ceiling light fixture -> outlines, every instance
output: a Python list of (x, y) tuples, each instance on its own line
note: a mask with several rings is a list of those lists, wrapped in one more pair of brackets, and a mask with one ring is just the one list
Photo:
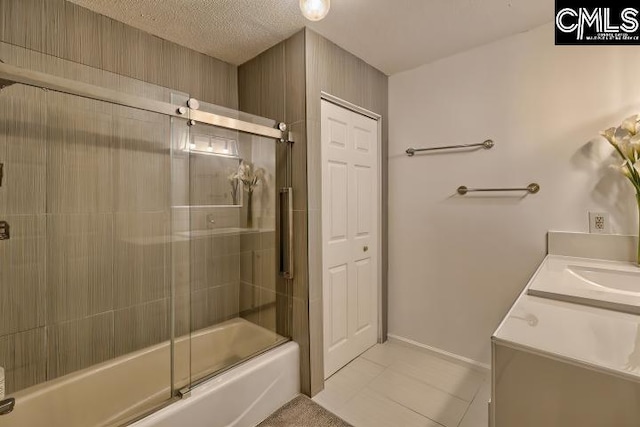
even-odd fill
[(300, 8), (304, 16), (309, 20), (314, 21), (318, 21), (323, 19), (328, 13), (330, 9), (330, 0), (300, 0)]

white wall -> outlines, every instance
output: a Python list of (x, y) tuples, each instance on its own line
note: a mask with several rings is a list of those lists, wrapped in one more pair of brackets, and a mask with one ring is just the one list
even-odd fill
[[(600, 130), (619, 123), (623, 118), (640, 110), (640, 49), (636, 47), (554, 47), (552, 24), (390, 77), (390, 133), (389, 234), (390, 238), (389, 333), (486, 363), (490, 361), (490, 335), (545, 255), (547, 230), (588, 231), (587, 210), (610, 211), (614, 232), (630, 234), (638, 231), (632, 187), (605, 165), (611, 150), (597, 135)], [(537, 181), (542, 187), (540, 194), (525, 197), (455, 196), (457, 186), (524, 186)], [(406, 157), (405, 148), (484, 141), (488, 137), (497, 141), (493, 150)]]

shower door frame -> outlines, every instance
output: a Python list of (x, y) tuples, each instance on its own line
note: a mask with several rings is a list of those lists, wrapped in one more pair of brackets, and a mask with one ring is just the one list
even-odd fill
[(174, 105), (170, 103), (148, 99), (105, 88), (23, 68), (0, 63), (0, 88), (16, 83), (73, 95), (94, 100), (102, 101), (118, 105), (161, 114), (172, 117), (186, 118), (194, 123), (203, 123), (223, 128), (276, 139), (285, 142), (291, 142), (286, 124), (280, 123), (277, 128), (274, 128), (237, 119), (197, 110), (197, 100), (191, 99), (187, 106)]

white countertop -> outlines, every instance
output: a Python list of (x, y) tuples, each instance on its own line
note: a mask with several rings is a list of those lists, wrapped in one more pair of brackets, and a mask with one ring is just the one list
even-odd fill
[[(601, 268), (604, 262), (608, 267), (613, 266), (610, 262), (581, 258), (576, 258), (554, 255), (548, 255), (538, 270), (496, 331), (493, 338), (494, 342), (573, 362), (598, 370), (604, 371), (635, 380), (640, 382), (640, 316), (601, 308), (528, 295), (527, 290), (540, 278), (548, 280), (551, 274), (564, 265), (593, 265)], [(617, 262), (615, 267), (626, 268), (639, 268), (630, 263)]]

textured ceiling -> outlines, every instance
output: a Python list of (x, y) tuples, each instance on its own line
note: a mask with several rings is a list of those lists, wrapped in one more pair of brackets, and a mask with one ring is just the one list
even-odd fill
[(300, 14), (297, 0), (69, 0), (75, 3), (163, 38), (234, 64), (240, 64), (291, 35), (306, 25), (386, 73), (393, 74), (520, 32), (525, 31), (553, 20), (553, 1), (549, 0), (331, 0), (332, 8), (326, 19), (317, 23), (309, 23)]

